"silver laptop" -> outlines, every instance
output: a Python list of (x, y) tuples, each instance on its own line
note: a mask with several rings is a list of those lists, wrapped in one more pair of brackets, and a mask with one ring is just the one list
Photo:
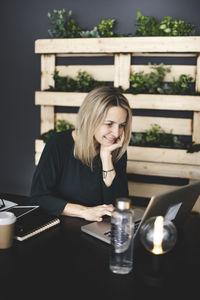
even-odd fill
[[(137, 247), (139, 240), (139, 230), (142, 225), (148, 218), (161, 215), (170, 220), (174, 223), (177, 228), (181, 226), (196, 202), (200, 193), (200, 181), (193, 184), (189, 184), (166, 192), (158, 195), (154, 195), (151, 199), (146, 209), (138, 208), (134, 208), (135, 220), (135, 225), (134, 243)], [(110, 243), (110, 232), (111, 228), (110, 221), (110, 217), (106, 217), (102, 222), (92, 222), (88, 224), (81, 227), (82, 232), (86, 233), (90, 235), (107, 243)]]

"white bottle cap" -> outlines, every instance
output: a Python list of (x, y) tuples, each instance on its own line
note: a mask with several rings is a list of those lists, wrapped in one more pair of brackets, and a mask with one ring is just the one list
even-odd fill
[(121, 210), (130, 209), (130, 199), (128, 198), (117, 198), (116, 200), (116, 204), (117, 208)]

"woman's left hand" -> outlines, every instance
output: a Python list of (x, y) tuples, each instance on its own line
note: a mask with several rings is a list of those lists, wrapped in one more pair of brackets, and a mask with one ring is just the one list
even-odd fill
[(121, 137), (118, 138), (115, 142), (115, 143), (109, 146), (107, 146), (101, 145), (100, 150), (100, 155), (102, 159), (106, 154), (110, 154), (115, 150), (121, 147), (122, 147), (124, 139), (124, 131), (121, 136)]

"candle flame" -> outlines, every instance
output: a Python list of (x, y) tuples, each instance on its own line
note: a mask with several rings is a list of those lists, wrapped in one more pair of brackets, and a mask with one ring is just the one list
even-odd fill
[(163, 234), (163, 228), (164, 218), (162, 216), (158, 216), (155, 221), (154, 224), (154, 231), (153, 242), (154, 246), (152, 250), (153, 253), (157, 255), (162, 254), (163, 252), (162, 246)]

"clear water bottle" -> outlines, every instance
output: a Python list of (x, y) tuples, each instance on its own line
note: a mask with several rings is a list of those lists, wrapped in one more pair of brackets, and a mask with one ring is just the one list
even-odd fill
[(110, 263), (110, 270), (115, 273), (121, 274), (125, 274), (129, 273), (132, 269), (133, 265), (133, 246), (134, 224), (134, 214), (130, 207), (130, 199), (126, 198), (118, 198), (116, 201), (116, 207), (113, 212), (111, 219), (111, 240)]

